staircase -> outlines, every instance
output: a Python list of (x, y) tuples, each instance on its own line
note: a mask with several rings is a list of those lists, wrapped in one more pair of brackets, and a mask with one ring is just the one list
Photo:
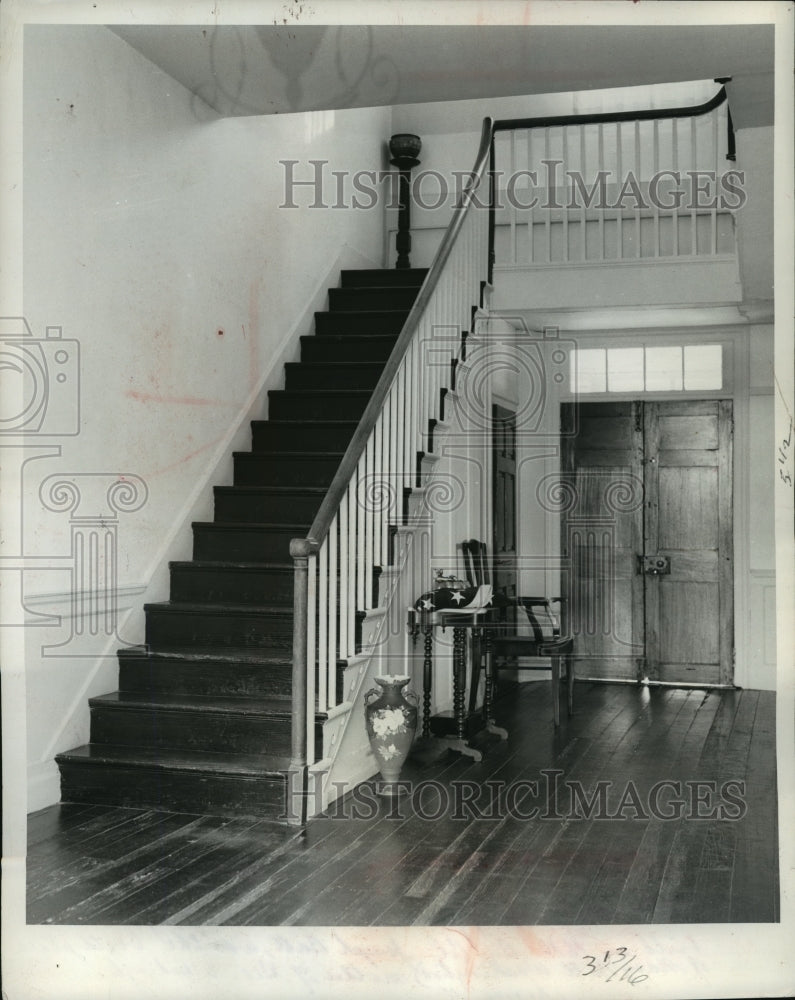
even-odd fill
[[(252, 451), (234, 454), (234, 485), (215, 487), (214, 521), (194, 524), (193, 560), (171, 563), (171, 601), (146, 605), (146, 645), (119, 650), (119, 691), (90, 699), (90, 744), (58, 755), (63, 802), (95, 803), (206, 814), (278, 817), (283, 813), (290, 750), (293, 613), (293, 565), (288, 552), (290, 539), (306, 535), (424, 280), (425, 270), (342, 271), (341, 287), (329, 290), (329, 311), (316, 314), (316, 335), (301, 338), (301, 361), (286, 365), (285, 389), (270, 392), (269, 420), (252, 422)], [(315, 713), (316, 758), (321, 757), (324, 713)]]

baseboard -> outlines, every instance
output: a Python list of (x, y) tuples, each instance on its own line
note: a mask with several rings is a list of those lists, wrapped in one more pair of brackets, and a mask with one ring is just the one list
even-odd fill
[(54, 758), (29, 765), (27, 771), (27, 813), (31, 813), (56, 804), (60, 801), (60, 774)]

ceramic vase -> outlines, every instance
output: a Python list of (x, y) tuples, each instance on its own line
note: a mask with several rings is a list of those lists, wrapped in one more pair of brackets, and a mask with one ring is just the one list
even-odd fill
[(384, 676), (373, 678), (378, 687), (371, 689), (364, 695), (366, 728), (370, 744), (379, 766), (383, 781), (377, 789), (380, 794), (391, 796), (406, 790), (398, 782), (401, 769), (408, 755), (416, 732), (418, 712), (417, 706), (418, 700), (416, 693), (403, 691), (411, 679), (407, 676)]

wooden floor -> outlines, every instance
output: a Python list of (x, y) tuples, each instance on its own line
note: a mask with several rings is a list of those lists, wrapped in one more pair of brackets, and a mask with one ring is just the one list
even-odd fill
[[(505, 691), (497, 714), (512, 735), (506, 743), (490, 737), (482, 763), (447, 751), (422, 755), (405, 768), (414, 788), (398, 805), (378, 804), (367, 788), (337, 807), (336, 814), (312, 820), (302, 834), (267, 822), (76, 805), (53, 806), (29, 817), (28, 922), (65, 924), (352, 925), (488, 925), (728, 922), (773, 922), (779, 919), (774, 694), (756, 691), (716, 692), (578, 683), (574, 716), (553, 731), (548, 683), (536, 683)], [(606, 782), (603, 818), (582, 818), (574, 785), (592, 797), (599, 781)], [(655, 809), (653, 788), (663, 780), (682, 784), (663, 786)], [(681, 817), (666, 820), (679, 800)], [(724, 818), (695, 818), (712, 814), (722, 806)], [(543, 794), (557, 781), (556, 796)]]

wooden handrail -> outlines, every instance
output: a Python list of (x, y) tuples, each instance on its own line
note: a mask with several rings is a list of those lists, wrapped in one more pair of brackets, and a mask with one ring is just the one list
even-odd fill
[(632, 121), (664, 120), (674, 118), (697, 117), (713, 110), (721, 105), (727, 98), (725, 87), (721, 87), (719, 91), (708, 101), (700, 105), (688, 107), (611, 112), (515, 119), (497, 120), (494, 124), (494, 132), (534, 128)]
[(452, 218), (417, 297), (344, 455), (334, 478), (306, 537), (313, 551), (317, 551), (326, 536), (380, 413), (394, 378), (413, 338), (420, 319), (434, 291), (463, 223), (466, 212), (474, 197), (475, 189), (484, 172), (489, 156), (493, 133), (493, 122), (491, 118), (484, 119), (479, 148), (468, 186), (461, 194), (454, 208)]
[[(287, 792), (286, 814), (291, 824), (303, 825), (307, 817), (308, 759), (307, 749), (309, 693), (306, 673), (310, 667), (307, 631), (313, 609), (309, 607), (309, 564), (324, 542), (357, 469), (402, 363), (416, 334), (426, 308), (431, 299), (463, 225), (465, 217), (489, 163), (493, 141), (493, 120), (487, 117), (483, 123), (481, 139), (474, 166), (469, 176), (469, 184), (457, 200), (449, 226), (393, 349), (306, 537), (291, 539), (290, 553), (294, 563), (294, 599), (292, 676), (291, 760)], [(489, 263), (484, 260), (484, 275)]]

